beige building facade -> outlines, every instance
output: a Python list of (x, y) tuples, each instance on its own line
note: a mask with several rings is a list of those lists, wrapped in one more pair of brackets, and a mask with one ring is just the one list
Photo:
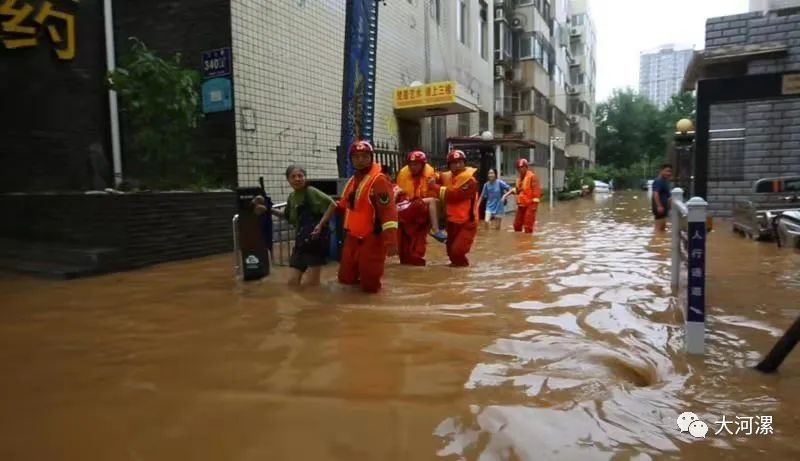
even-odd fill
[[(553, 187), (558, 190), (563, 189), (565, 174), (569, 166), (588, 166), (594, 162), (594, 48), (594, 34), (586, 2), (577, 2), (569, 0), (497, 0), (495, 4), (495, 132), (508, 137), (518, 137), (530, 143), (531, 147), (505, 150), (500, 157), (503, 176), (514, 176), (514, 161), (520, 157), (528, 158), (532, 163), (544, 186), (550, 188), (549, 167), (552, 156), (554, 169)], [(591, 25), (587, 27), (572, 27), (576, 18)]]
[[(289, 193), (283, 171), (291, 163), (303, 163), (312, 178), (334, 178), (338, 176), (336, 150), (340, 140), (342, 80), (345, 16), (344, 2), (339, 0), (240, 0), (232, 2), (232, 39), (233, 43), (238, 179), (240, 185), (255, 185), (262, 175), (269, 193), (279, 197)], [(446, 154), (448, 136), (471, 135), (494, 130), (493, 107), (493, 0), (397, 0), (379, 4), (379, 17), (373, 143), (386, 149), (405, 151), (420, 147), (431, 153)], [(396, 93), (398, 89), (416, 87), (435, 82), (453, 82), (456, 102), (447, 106), (411, 109), (397, 107)]]
[(597, 40), (596, 31), (589, 6), (589, 0), (570, 0), (570, 22), (569, 27), (570, 43), (569, 48), (570, 70), (570, 79), (568, 120), (570, 128), (567, 152), (571, 166), (584, 168), (593, 165), (596, 161), (595, 147), (596, 127), (595, 129), (597, 57)]

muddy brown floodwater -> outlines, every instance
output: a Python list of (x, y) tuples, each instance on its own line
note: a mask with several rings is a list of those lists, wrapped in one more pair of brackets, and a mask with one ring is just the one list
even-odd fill
[[(438, 459), (500, 460), (755, 459), (800, 459), (800, 351), (789, 358), (777, 376), (763, 376), (750, 369), (800, 312), (800, 253), (736, 238), (722, 221), (710, 236), (708, 294), (710, 310), (705, 361), (684, 355), (681, 317), (669, 290), (668, 238), (653, 235), (645, 196), (631, 192), (558, 204), (556, 211), (541, 210), (538, 234), (533, 238), (504, 231), (482, 232), (471, 255), (474, 265), (464, 270), (447, 268), (442, 245), (432, 244), (429, 268), (405, 268), (391, 262), (383, 294), (367, 296), (338, 287), (333, 266), (326, 269), (324, 287), (294, 291), (286, 287), (283, 271), (262, 282), (243, 284), (232, 281), (229, 255), (76, 281), (44, 281), (5, 275), (0, 282), (0, 460), (415, 460)], [(773, 435), (761, 435), (729, 434), (715, 421), (772, 416)], [(686, 410), (696, 413), (711, 429), (705, 440), (677, 431), (676, 416)]]

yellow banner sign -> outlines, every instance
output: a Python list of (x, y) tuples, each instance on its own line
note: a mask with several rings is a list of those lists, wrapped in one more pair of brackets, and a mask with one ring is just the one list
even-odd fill
[(445, 81), (431, 83), (414, 87), (405, 87), (394, 89), (394, 108), (399, 109), (432, 106), (453, 103), (456, 101), (456, 81)]

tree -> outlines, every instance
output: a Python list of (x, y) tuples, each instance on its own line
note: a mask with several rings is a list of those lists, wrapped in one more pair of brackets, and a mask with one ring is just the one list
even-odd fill
[(130, 51), (123, 56), (117, 69), (108, 75), (109, 85), (121, 95), (124, 117), (131, 130), (131, 152), (127, 153), (126, 163), (135, 164), (142, 179), (152, 186), (172, 187), (186, 185), (202, 174), (200, 161), (190, 152), (193, 131), (202, 115), (198, 90), (201, 78), (198, 72), (182, 66), (179, 52), (170, 59), (162, 59), (137, 38), (131, 38), (132, 44)]
[(645, 98), (628, 89), (616, 90), (608, 100), (598, 105), (596, 147), (598, 164), (610, 167), (617, 174), (652, 176), (661, 160), (665, 158), (671, 145), (676, 122), (682, 118), (695, 119), (696, 109), (696, 99), (692, 93), (683, 93), (672, 97), (670, 103), (661, 111)]
[(697, 103), (696, 98), (693, 92), (686, 92), (672, 96), (672, 97), (668, 105), (662, 110), (665, 121), (671, 123), (670, 129), (674, 131), (675, 123), (682, 118), (687, 118), (693, 121), (696, 120), (696, 109)]
[(629, 168), (634, 164), (663, 153), (666, 146), (663, 136), (662, 117), (657, 108), (645, 98), (635, 93), (629, 89), (624, 90), (615, 90), (612, 96), (609, 100), (598, 105), (597, 112), (597, 126), (596, 147), (598, 163), (619, 168)]

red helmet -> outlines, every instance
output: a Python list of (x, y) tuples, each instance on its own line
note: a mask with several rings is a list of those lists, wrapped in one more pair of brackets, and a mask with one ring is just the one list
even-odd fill
[(349, 148), (348, 154), (352, 155), (355, 153), (362, 153), (366, 152), (370, 154), (370, 155), (374, 155), (374, 149), (370, 142), (365, 140), (358, 140), (353, 142)]
[(414, 150), (408, 154), (408, 158), (407, 159), (408, 163), (419, 162), (423, 164), (427, 163), (427, 156), (423, 151), (419, 150)]
[(466, 156), (463, 151), (459, 150), (453, 150), (448, 153), (447, 158), (447, 162), (448, 166), (451, 162), (462, 160), (462, 161), (466, 161)]
[(520, 158), (516, 161), (515, 166), (517, 168), (528, 167), (529, 163), (527, 159), (523, 158)]

